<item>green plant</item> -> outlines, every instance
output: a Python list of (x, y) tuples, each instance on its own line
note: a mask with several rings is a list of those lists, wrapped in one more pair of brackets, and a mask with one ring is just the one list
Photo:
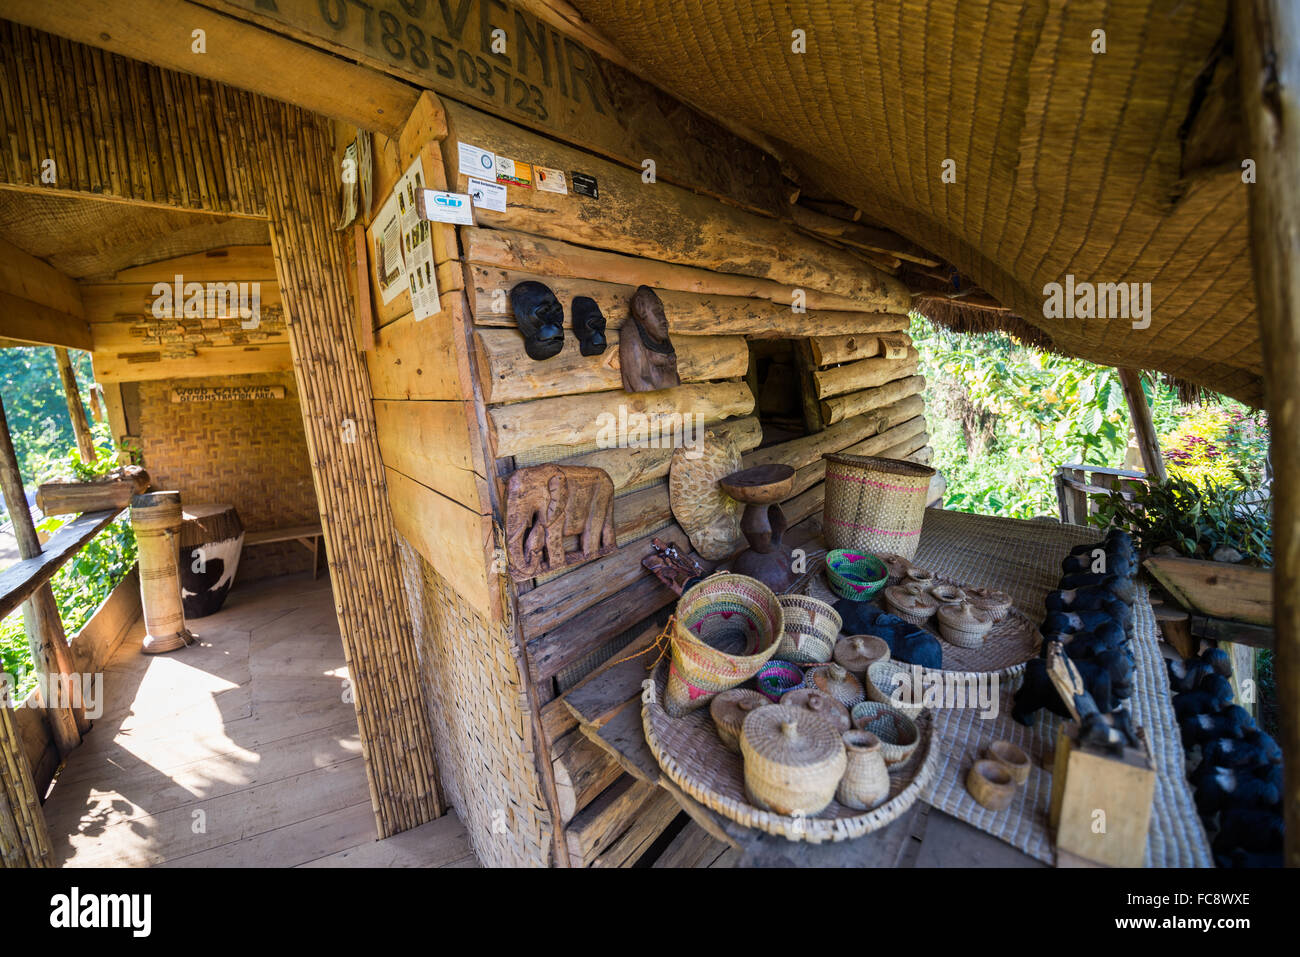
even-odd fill
[(1210, 559), (1219, 548), (1234, 548), (1248, 564), (1267, 566), (1272, 564), (1271, 544), (1272, 500), (1261, 489), (1252, 488), (1247, 477), (1239, 471), (1233, 474), (1237, 484), (1227, 485), (1205, 477), (1199, 483), (1173, 476), (1161, 484), (1153, 484), (1134, 491), (1114, 490), (1093, 495), (1099, 510), (1089, 520), (1100, 527), (1118, 526), (1129, 531), (1142, 552), (1149, 553), (1164, 545), (1187, 557)]

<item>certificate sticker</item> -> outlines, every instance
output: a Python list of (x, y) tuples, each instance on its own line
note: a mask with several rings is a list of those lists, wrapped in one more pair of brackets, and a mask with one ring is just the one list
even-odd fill
[(495, 179), (496, 161), (495, 154), (468, 143), (458, 141), (458, 168), (460, 173), (470, 176), (488, 179)]
[(496, 182), (505, 185), (510, 185), (531, 189), (533, 185), (533, 170), (530, 164), (518, 162), (508, 158), (498, 155), (495, 162)]
[(536, 187), (539, 191), (544, 191), (567, 195), (568, 191), (567, 182), (564, 172), (558, 169), (536, 166), (534, 170)]

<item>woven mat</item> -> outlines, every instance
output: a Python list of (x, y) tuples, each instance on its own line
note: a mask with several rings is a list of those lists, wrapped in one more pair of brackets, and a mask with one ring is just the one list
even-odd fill
[[(1010, 717), (1011, 699), (1018, 681), (1000, 687), (998, 717), (983, 720), (974, 708), (940, 710), (935, 713), (935, 732), (942, 740), (941, 764), (923, 801), (1009, 843), (1039, 860), (1053, 864), (1055, 852), (1046, 826), (1052, 776), (1045, 759), (1053, 750), (1059, 718), (1041, 711), (1032, 729), (1023, 727)], [(1098, 531), (1079, 526), (1028, 522), (930, 509), (927, 513), (915, 562), (944, 577), (974, 585), (1002, 589), (1012, 595), (1017, 607), (1033, 618), (1043, 618), (1045, 596), (1059, 581), (1061, 560), (1072, 546), (1098, 540)], [(1157, 782), (1146, 856), (1147, 867), (1213, 867), (1209, 846), (1194, 805), (1184, 769), (1184, 758), (1147, 589), (1140, 586), (1134, 605), (1134, 690), (1130, 702), (1135, 722), (1144, 728), (1156, 763)], [(1025, 748), (1035, 761), (1028, 781), (1006, 811), (988, 812), (965, 791), (964, 778), (974, 758), (999, 737)]]

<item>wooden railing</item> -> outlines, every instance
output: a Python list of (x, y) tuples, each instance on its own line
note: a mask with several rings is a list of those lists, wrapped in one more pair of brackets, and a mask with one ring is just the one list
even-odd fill
[(1097, 512), (1096, 503), (1089, 498), (1090, 494), (1111, 492), (1117, 488), (1126, 493), (1138, 490), (1149, 483), (1147, 473), (1105, 467), (1079, 464), (1066, 464), (1059, 467), (1055, 476), (1055, 482), (1061, 521), (1068, 524), (1088, 525), (1088, 516)]

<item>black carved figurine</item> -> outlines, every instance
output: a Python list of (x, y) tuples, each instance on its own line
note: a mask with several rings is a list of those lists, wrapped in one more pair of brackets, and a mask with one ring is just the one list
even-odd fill
[(526, 355), (535, 360), (544, 360), (556, 355), (563, 349), (563, 308), (553, 293), (545, 284), (535, 281), (525, 281), (515, 285), (510, 292), (511, 307), (518, 326), (524, 338)]
[(573, 299), (571, 309), (573, 330), (579, 341), (580, 352), (584, 356), (595, 356), (604, 353), (607, 344), (605, 336), (606, 321), (597, 303), (590, 297), (579, 296)]

